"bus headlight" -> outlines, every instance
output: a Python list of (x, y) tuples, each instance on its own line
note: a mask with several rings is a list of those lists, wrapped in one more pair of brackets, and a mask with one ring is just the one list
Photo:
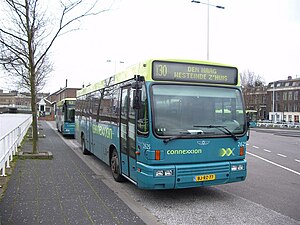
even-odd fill
[(160, 176), (164, 176), (164, 171), (162, 170), (157, 170), (155, 174), (155, 176), (158, 176), (156, 177)]
[(157, 170), (155, 173), (156, 178), (157, 177), (162, 176), (172, 176), (173, 174), (173, 170)]
[(173, 174), (173, 170), (165, 170), (164, 173), (165, 176), (172, 176)]
[(232, 165), (231, 167), (231, 171), (237, 171), (244, 170), (244, 165), (242, 164), (238, 165)]

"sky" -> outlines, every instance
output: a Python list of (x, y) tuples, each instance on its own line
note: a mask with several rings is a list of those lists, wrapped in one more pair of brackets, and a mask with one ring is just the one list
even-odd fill
[[(51, 59), (54, 64), (54, 71), (50, 74), (47, 84), (42, 91), (52, 93), (65, 86), (67, 78), (69, 87), (78, 88), (102, 80), (123, 69), (146, 59), (153, 58), (169, 58), (207, 60), (207, 22), (209, 18), (209, 61), (218, 62), (237, 66), (240, 72), (249, 71), (261, 76), (267, 83), (277, 80), (284, 80), (289, 76), (300, 78), (300, 0), (209, 0), (209, 4), (224, 6), (225, 10), (203, 4), (193, 3), (189, 0), (115, 0), (111, 10), (92, 17), (80, 20), (80, 29), (66, 34), (58, 38), (51, 51)], [(0, 90), (8, 86), (3, 79), (4, 73), (0, 70)], [(207, 4), (208, 0), (203, 0), (203, 2)], [(209, 17), (207, 13), (209, 7)]]

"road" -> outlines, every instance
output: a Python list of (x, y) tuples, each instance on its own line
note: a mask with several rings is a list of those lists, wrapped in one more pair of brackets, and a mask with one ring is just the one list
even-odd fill
[[(244, 198), (294, 219), (300, 222), (300, 138), (292, 133), (290, 135), (294, 137), (284, 136), (280, 136), (284, 132), (275, 130), (274, 131), (260, 132), (265, 130), (256, 129), (258, 130), (251, 132), (251, 137), (248, 143), (247, 157), (248, 165), (248, 174), (246, 182), (235, 184), (225, 185), (218, 187), (222, 190)], [(289, 135), (286, 131), (284, 134)]]
[(300, 141), (299, 137), (278, 136), (271, 133), (252, 131), (250, 140), (248, 144), (248, 151), (247, 155), (248, 165), (248, 176), (245, 182), (210, 187), (176, 190), (148, 191), (139, 189), (129, 182), (122, 183), (118, 183), (114, 181), (111, 175), (109, 167), (105, 165), (98, 159), (91, 155), (82, 155), (79, 144), (74, 140), (64, 140), (82, 160), (88, 164), (91, 169), (95, 172), (95, 179), (102, 179), (109, 188), (110, 188), (126, 203), (145, 221), (147, 221), (147, 217), (141, 208), (145, 209), (158, 218), (158, 224), (252, 224), (300, 224), (300, 167), (299, 157), (300, 151)]

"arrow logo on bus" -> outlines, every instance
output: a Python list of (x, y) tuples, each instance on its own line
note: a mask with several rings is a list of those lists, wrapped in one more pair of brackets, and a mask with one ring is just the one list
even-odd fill
[(234, 149), (229, 148), (225, 149), (227, 148), (223, 148), (221, 149), (220, 150), (220, 154), (218, 154), (222, 157), (226, 156), (230, 156), (233, 155), (233, 151)]

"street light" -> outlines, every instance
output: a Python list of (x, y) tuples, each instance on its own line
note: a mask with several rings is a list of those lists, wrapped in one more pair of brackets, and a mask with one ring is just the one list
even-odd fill
[(110, 59), (106, 61), (109, 62), (109, 63), (112, 62), (114, 63), (114, 74), (116, 74), (117, 63), (124, 64), (124, 61), (110, 60)]
[(207, 60), (209, 60), (209, 7), (212, 6), (210, 7), (215, 7), (221, 9), (225, 9), (225, 7), (218, 5), (214, 5), (209, 3), (209, 0), (207, 0), (207, 3), (198, 1), (192, 0), (191, 3), (200, 3), (206, 5), (207, 5)]

